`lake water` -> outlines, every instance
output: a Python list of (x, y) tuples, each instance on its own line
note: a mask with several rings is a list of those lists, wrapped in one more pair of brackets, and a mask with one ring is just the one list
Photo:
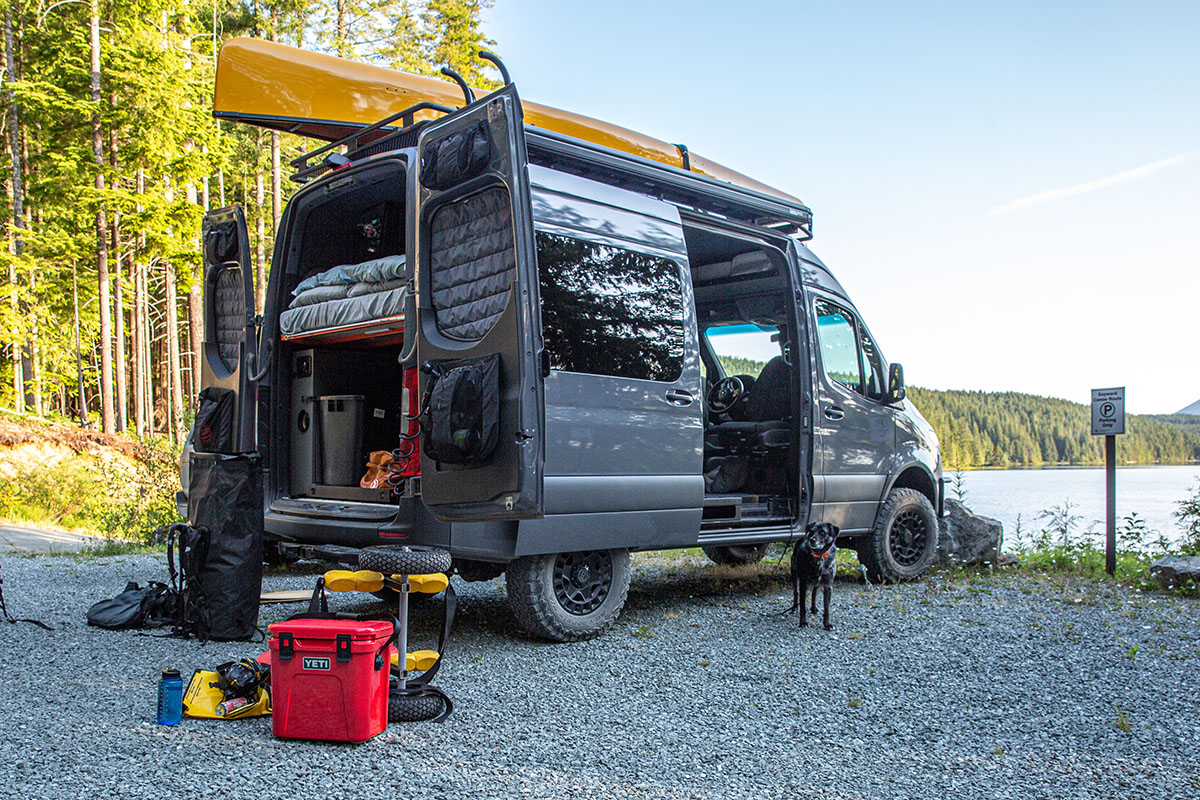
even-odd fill
[[(1003, 524), (1006, 544), (1011, 547), (1017, 519), (1020, 514), (1022, 530), (1028, 532), (1039, 530), (1048, 523), (1037, 519), (1039, 513), (1053, 506), (1061, 506), (1068, 498), (1074, 507), (1072, 513), (1082, 517), (1077, 531), (1082, 532), (1092, 527), (1102, 535), (1105, 521), (1105, 472), (1103, 468), (1076, 468), (1069, 467), (1019, 470), (976, 470), (963, 472), (963, 486), (966, 492), (966, 505), (976, 513), (997, 519)], [(1173, 541), (1178, 541), (1182, 533), (1173, 514), (1177, 507), (1176, 503), (1189, 495), (1189, 487), (1200, 485), (1200, 465), (1148, 466), (1118, 468), (1116, 475), (1116, 505), (1118, 530), (1125, 515), (1135, 511), (1151, 531), (1164, 533)], [(954, 498), (953, 473), (946, 472), (947, 497)], [(1156, 538), (1156, 533), (1151, 533), (1147, 539)]]

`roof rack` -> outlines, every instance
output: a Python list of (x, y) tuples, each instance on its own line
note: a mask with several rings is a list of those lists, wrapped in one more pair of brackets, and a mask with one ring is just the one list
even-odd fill
[[(415, 120), (415, 113), (422, 111), (434, 111), (444, 114), (453, 113), (454, 109), (444, 105), (430, 102), (420, 102), (364, 127), (345, 137), (328, 143), (294, 159), (289, 163), (298, 170), (290, 176), (292, 181), (304, 183), (316, 176), (339, 165), (330, 162), (329, 156), (337, 154), (337, 149), (346, 145), (348, 149), (346, 157), (351, 158), (364, 147), (377, 143), (379, 139), (391, 136), (397, 136), (410, 131), (426, 120)], [(399, 119), (402, 123), (402, 128), (389, 131), (384, 131)], [(312, 160), (322, 156), (322, 160), (315, 164), (309, 164)], [(372, 134), (377, 134), (364, 143), (363, 138)]]

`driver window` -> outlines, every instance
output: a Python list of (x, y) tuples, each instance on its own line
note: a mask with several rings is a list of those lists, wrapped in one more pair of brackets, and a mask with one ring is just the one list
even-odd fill
[(850, 312), (819, 297), (815, 302), (818, 337), (820, 344), (821, 361), (827, 377), (861, 394), (862, 378), (860, 370), (859, 351), (856, 339), (853, 317)]

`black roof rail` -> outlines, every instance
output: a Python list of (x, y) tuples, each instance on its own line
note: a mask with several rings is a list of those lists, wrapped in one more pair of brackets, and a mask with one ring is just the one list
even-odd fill
[(415, 120), (415, 114), (420, 111), (430, 110), (445, 114), (453, 113), (455, 109), (440, 104), (429, 102), (420, 102), (364, 127), (341, 139), (333, 141), (293, 159), (289, 164), (298, 170), (291, 175), (291, 180), (302, 183), (323, 172), (334, 167), (323, 159), (315, 164), (309, 164), (313, 159), (334, 152), (343, 145), (348, 147), (347, 156), (352, 156), (354, 152), (388, 133), (382, 133), (368, 142), (360, 142), (363, 137), (382, 130), (398, 120), (402, 121), (402, 127), (398, 132), (408, 130), (421, 123)]
[(662, 200), (710, 214), (716, 214), (759, 227), (768, 227), (779, 233), (795, 235), (804, 240), (812, 239), (812, 212), (807, 206), (710, 177), (540, 128), (526, 126), (525, 133), (531, 163), (536, 163), (644, 194), (650, 193)]

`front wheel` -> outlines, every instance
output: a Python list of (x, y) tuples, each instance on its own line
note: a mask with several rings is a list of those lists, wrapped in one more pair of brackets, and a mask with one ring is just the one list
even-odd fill
[(767, 544), (752, 545), (702, 546), (702, 550), (708, 558), (716, 564), (736, 566), (757, 563), (763, 558), (768, 548)]
[(857, 548), (860, 560), (872, 580), (890, 582), (912, 580), (920, 577), (934, 561), (937, 552), (939, 528), (936, 513), (928, 498), (916, 490), (905, 488), (890, 491), (880, 510), (874, 530), (858, 542)]
[(627, 550), (610, 550), (538, 555), (520, 558), (508, 564), (506, 580), (509, 604), (519, 623), (532, 635), (558, 642), (579, 641), (596, 637), (614, 623), (625, 603), (630, 582), (630, 558)]

